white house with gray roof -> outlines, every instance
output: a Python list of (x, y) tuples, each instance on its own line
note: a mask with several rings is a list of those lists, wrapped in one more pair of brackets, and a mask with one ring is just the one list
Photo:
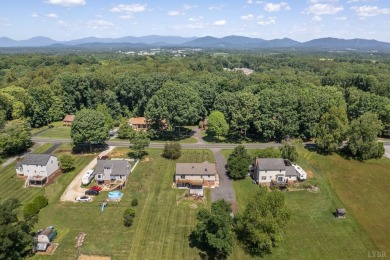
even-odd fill
[(52, 174), (59, 169), (58, 160), (56, 156), (49, 154), (29, 154), (31, 153), (25, 155), (23, 159), (17, 163), (16, 167), (16, 171), (17, 175), (23, 177), (27, 177), (30, 184), (42, 185), (46, 182), (48, 177)]
[(294, 166), (292, 166), (290, 162), (285, 160), (281, 158), (256, 158), (256, 162), (253, 177), (259, 185), (264, 185), (274, 183), (282, 184), (286, 184), (298, 181), (299, 173)]
[(95, 179), (98, 183), (99, 184), (110, 184), (116, 181), (121, 181), (126, 184), (127, 179), (131, 172), (131, 165), (129, 161), (127, 160), (121, 159), (123, 160), (97, 160), (97, 163), (95, 167)]

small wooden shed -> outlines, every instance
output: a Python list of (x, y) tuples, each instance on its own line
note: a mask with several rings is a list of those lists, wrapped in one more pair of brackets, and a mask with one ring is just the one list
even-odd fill
[(63, 125), (71, 126), (75, 118), (75, 115), (66, 115), (63, 120)]
[(344, 208), (340, 208), (336, 209), (336, 217), (339, 218), (345, 218), (346, 214), (346, 209)]

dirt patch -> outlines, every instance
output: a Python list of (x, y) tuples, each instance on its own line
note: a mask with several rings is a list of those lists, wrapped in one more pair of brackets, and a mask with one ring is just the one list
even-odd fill
[(111, 260), (111, 257), (107, 256), (103, 256), (89, 255), (83, 255), (83, 254), (78, 257), (78, 260)]
[(128, 151), (115, 150), (117, 151), (110, 153), (110, 155), (109, 156), (113, 158), (127, 158)]
[(310, 179), (314, 178), (314, 175), (312, 171), (308, 170), (306, 171), (307, 175), (307, 178)]
[(150, 157), (146, 157), (141, 161), (144, 162), (149, 162), (153, 160), (154, 159)]

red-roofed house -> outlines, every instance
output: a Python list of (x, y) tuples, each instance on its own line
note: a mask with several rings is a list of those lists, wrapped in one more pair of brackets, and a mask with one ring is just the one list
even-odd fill
[(75, 117), (75, 115), (66, 115), (64, 119), (63, 120), (63, 125), (66, 125), (71, 126), (73, 121), (74, 121)]
[(134, 130), (148, 130), (149, 126), (148, 122), (146, 121), (145, 117), (138, 117), (136, 118), (130, 118), (129, 123), (130, 127), (131, 125)]

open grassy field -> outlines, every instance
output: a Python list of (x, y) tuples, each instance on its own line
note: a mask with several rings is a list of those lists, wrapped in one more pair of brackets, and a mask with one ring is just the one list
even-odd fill
[[(49, 149), (55, 145), (51, 143), (46, 143), (44, 144), (43, 144), (38, 147), (31, 152), (32, 153), (37, 154), (44, 153)], [(38, 143), (37, 145), (39, 145)]]
[[(177, 205), (176, 198), (183, 194), (184, 190), (171, 189), (176, 162), (161, 158), (161, 150), (149, 150), (148, 160), (140, 163), (131, 175), (122, 200), (119, 204), (111, 203), (102, 213), (99, 206), (102, 200), (107, 197), (107, 192), (103, 192), (90, 203), (61, 203), (57, 200), (41, 211), (38, 227), (53, 225), (59, 230), (57, 241), (60, 245), (52, 258), (57, 259), (74, 259), (77, 253), (75, 246), (75, 238), (80, 231), (87, 234), (80, 252), (85, 254), (108, 255), (116, 259), (199, 259), (198, 250), (189, 247), (188, 236), (196, 225), (196, 210), (189, 207), (193, 202), (183, 200)], [(199, 150), (195, 151), (184, 150), (182, 157), (177, 161), (186, 162), (201, 162), (205, 160), (213, 161), (212, 152)], [(139, 205), (135, 208), (136, 212), (135, 221), (132, 227), (126, 229), (123, 225), (123, 213), (134, 197), (138, 199)], [(125, 148), (118, 148), (112, 152), (116, 157), (126, 157), (129, 150)], [(208, 200), (205, 204), (198, 202), (199, 207), (210, 207)], [(42, 256), (34, 256), (35, 259), (47, 259)]]
[(67, 126), (64, 126), (60, 125), (62, 126), (57, 126), (53, 128), (47, 130), (37, 135), (37, 137), (48, 138), (58, 139), (67, 138), (71, 138), (70, 135), (70, 133), (71, 127)]
[[(390, 187), (389, 183), (377, 183), (376, 179), (385, 174), (390, 179), (390, 160), (377, 160), (364, 163), (342, 159), (339, 155), (325, 156), (299, 148), (300, 157), (298, 162), (305, 170), (314, 174), (312, 181), (317, 183), (320, 189), (320, 193), (313, 193), (305, 191), (286, 192), (286, 201), (288, 206), (292, 211), (292, 219), (284, 239), (275, 250), (273, 254), (263, 259), (367, 259), (369, 251), (381, 250), (389, 253), (389, 247), (381, 244), (389, 233), (388, 220), (389, 211), (388, 200)], [(239, 211), (243, 210), (248, 199), (256, 191), (257, 186), (251, 183), (251, 178), (233, 182)], [(347, 219), (336, 219), (332, 214), (338, 207), (345, 207), (347, 211)], [(237, 248), (234, 253), (233, 258), (238, 259), (250, 258)], [(369, 227), (376, 226), (375, 230), (366, 229), (369, 222)], [(222, 152), (226, 156), (232, 151), (226, 150)], [(376, 174), (369, 174), (369, 169), (375, 170)], [(371, 213), (366, 207), (370, 207)], [(367, 224), (363, 221), (367, 219)]]

